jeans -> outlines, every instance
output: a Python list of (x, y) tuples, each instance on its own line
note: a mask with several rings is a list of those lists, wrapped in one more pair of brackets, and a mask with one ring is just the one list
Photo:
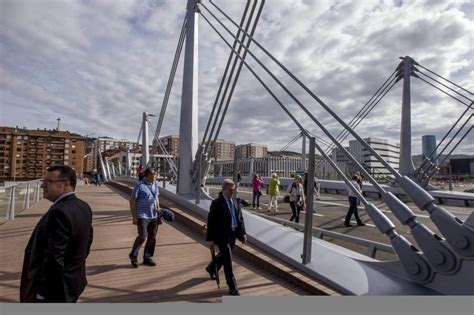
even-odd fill
[(299, 217), (301, 209), (301, 207), (299, 206), (297, 201), (290, 201), (290, 206), (292, 211), (292, 215), (289, 220), (290, 221), (296, 220), (294, 221), (297, 223), (299, 223)]
[(355, 197), (349, 196), (349, 208), (345, 218), (345, 224), (349, 224), (353, 213), (355, 217), (358, 224), (362, 222), (358, 215), (358, 211), (357, 204), (358, 199)]
[(259, 191), (253, 191), (253, 205), (254, 209), (256, 207), (260, 207), (259, 203), (260, 195), (261, 197), (261, 192)]
[(145, 243), (144, 253), (143, 260), (145, 261), (153, 256), (155, 248), (156, 242), (156, 237), (158, 229), (158, 223), (157, 219), (140, 219), (140, 217), (137, 221), (137, 227), (138, 235), (135, 240), (131, 252), (129, 256), (131, 260), (137, 260), (139, 252), (141, 246)]

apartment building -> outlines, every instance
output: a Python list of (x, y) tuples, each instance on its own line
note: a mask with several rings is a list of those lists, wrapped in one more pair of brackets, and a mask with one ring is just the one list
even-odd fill
[(234, 159), (235, 149), (236, 144), (233, 142), (220, 139), (217, 139), (214, 147), (214, 141), (211, 141), (211, 146), (213, 149), (211, 152), (211, 157), (215, 160), (232, 160)]
[(154, 138), (153, 143), (153, 144), (151, 152), (153, 154), (162, 154), (160, 155), (166, 154), (166, 153), (175, 157), (179, 156), (178, 155), (179, 145), (179, 136), (175, 135), (168, 135), (170, 136), (161, 137), (160, 140), (165, 150), (164, 151)]
[(69, 165), (81, 176), (83, 172), (83, 160), (84, 154), (85, 138), (77, 134), (72, 133), (68, 131), (54, 130), (30, 130), (23, 128), (0, 127), (0, 179), (5, 180), (21, 180), (41, 178), (45, 173), (47, 168), (52, 165)]
[(268, 153), (268, 149), (266, 145), (261, 145), (253, 143), (249, 143), (247, 144), (237, 145), (237, 152), (240, 158), (259, 158), (266, 157)]

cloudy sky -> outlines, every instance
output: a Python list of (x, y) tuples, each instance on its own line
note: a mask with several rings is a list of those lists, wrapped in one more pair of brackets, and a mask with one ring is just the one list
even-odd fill
[[(143, 111), (159, 114), (186, 6), (185, 0), (0, 0), (0, 125), (33, 128), (56, 128), (56, 118), (61, 117), (61, 128), (85, 135), (137, 139)], [(400, 56), (411, 56), (422, 65), (470, 90), (474, 91), (474, 22), (474, 6), (470, 1), (416, 0), (366, 0), (360, 1), (324, 0), (267, 0), (255, 36), (257, 40), (281, 61), (333, 110), (347, 122), (352, 118), (397, 67)], [(299, 132), (295, 126), (248, 70), (244, 67), (234, 94), (220, 137), (240, 143), (256, 142), (268, 145), (270, 150), (279, 150)], [(412, 108), (413, 154), (421, 152), (421, 134), (435, 134), (440, 140), (466, 107), (419, 80), (412, 78)], [(199, 127), (201, 135), (205, 127), (229, 53), (227, 46), (201, 18), (200, 22), (199, 97)], [(399, 142), (402, 88), (400, 81), (356, 129), (362, 137), (372, 136), (383, 137)], [(285, 82), (313, 113), (335, 134), (342, 130), (340, 126), (254, 46), (254, 53)], [(179, 129), (182, 71), (181, 59), (161, 135), (177, 134)], [(268, 81), (270, 85), (307, 129), (319, 136), (328, 139), (276, 85)], [(213, 0), (236, 20), (240, 20), (246, 1), (228, 0)], [(457, 153), (474, 153), (474, 133), (471, 134)], [(249, 56), (248, 61), (263, 78), (269, 78)], [(300, 151), (300, 142), (290, 148)], [(233, 27), (223, 17), (219, 16), (228, 26)], [(201, 0), (210, 8), (209, 0)]]

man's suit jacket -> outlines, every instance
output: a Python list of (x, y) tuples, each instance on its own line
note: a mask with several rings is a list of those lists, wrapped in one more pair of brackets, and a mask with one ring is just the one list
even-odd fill
[[(206, 241), (214, 241), (214, 243), (224, 245), (229, 243), (232, 235), (231, 218), (230, 210), (222, 193), (220, 193), (218, 198), (212, 201), (209, 214), (208, 213), (207, 228), (207, 232)], [(245, 226), (241, 210), (239, 199), (233, 198), (233, 202), (236, 209), (237, 226), (235, 230), (235, 234), (238, 239), (242, 241), (245, 234)]]
[(87, 285), (85, 263), (87, 257), (89, 253), (93, 237), (92, 214), (90, 206), (73, 194), (65, 197), (51, 207), (40, 220), (36, 226), (25, 249), (20, 288), (20, 302), (34, 302), (37, 294), (45, 297), (45, 302), (76, 302)]

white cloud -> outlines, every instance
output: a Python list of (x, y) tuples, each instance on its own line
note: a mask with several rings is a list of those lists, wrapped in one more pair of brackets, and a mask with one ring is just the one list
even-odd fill
[[(1, 113), (0, 124), (33, 128), (53, 128), (59, 115), (65, 129), (80, 133), (137, 139), (142, 112), (159, 113), (185, 11), (186, 1), (129, 0), (67, 1), (4, 0), (0, 2), (2, 17), (0, 21), (0, 91)], [(397, 66), (399, 56), (410, 55), (423, 65), (470, 90), (474, 90), (472, 3), (467, 1), (347, 1), (272, 0), (267, 2), (254, 37), (280, 60), (346, 121), (350, 120)], [(295, 126), (244, 66), (220, 137), (238, 142), (257, 142), (267, 144), (273, 149), (280, 149), (298, 132)], [(422, 133), (434, 133), (440, 139), (465, 108), (422, 82), (412, 79), (413, 117), (413, 152), (419, 153)], [(204, 130), (229, 53), (228, 49), (202, 18), (200, 24), (200, 131)], [(363, 136), (375, 135), (398, 141), (400, 119), (401, 81), (356, 130)], [(342, 129), (324, 111), (253, 45), (252, 49), (329, 129), (336, 134)], [(161, 134), (178, 134), (179, 127), (182, 75), (181, 60)], [(273, 82), (266, 81), (304, 126), (321, 136), (321, 132)], [(214, 2), (239, 21), (246, 2), (222, 0)], [(459, 152), (474, 153), (474, 141), (465, 141)], [(264, 79), (269, 78), (248, 55), (247, 60)], [(207, 0), (202, 1), (207, 7), (213, 8)], [(298, 151), (299, 143), (291, 147)], [(229, 29), (236, 31), (227, 21)]]

